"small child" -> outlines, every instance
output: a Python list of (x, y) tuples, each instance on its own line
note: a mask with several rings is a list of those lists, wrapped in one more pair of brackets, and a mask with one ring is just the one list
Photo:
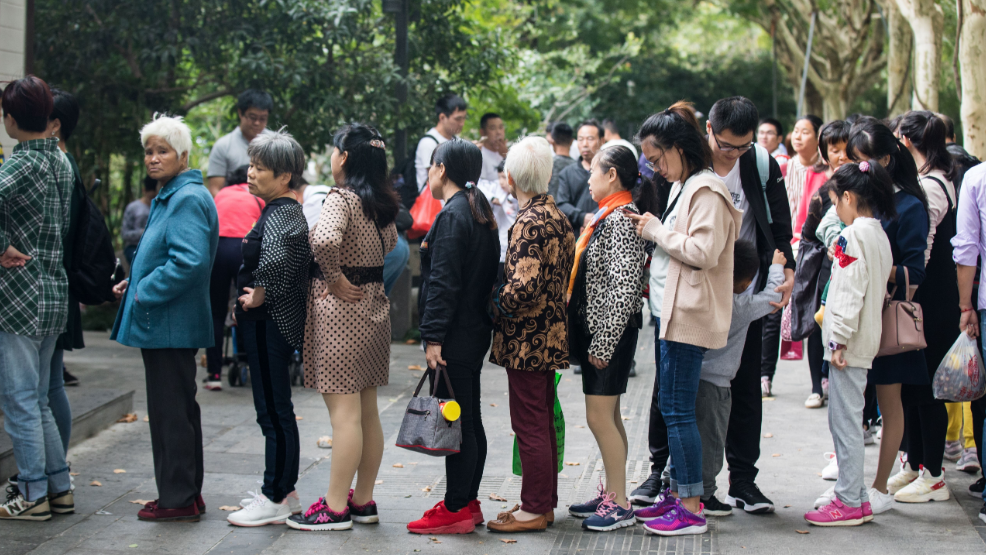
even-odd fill
[(822, 326), (823, 341), (827, 343), (824, 358), (830, 362), (829, 383), (829, 424), (839, 465), (839, 474), (834, 490), (835, 495), (830, 503), (805, 514), (806, 522), (820, 526), (855, 526), (874, 519), (863, 477), (864, 449), (863, 431), (858, 423), (862, 422), (867, 374), (878, 351), (882, 332), (882, 312), (887, 280), (893, 264), (890, 243), (876, 214), (884, 218), (897, 217), (891, 176), (875, 160), (843, 165), (830, 179), (836, 196), (836, 212), (846, 227), (835, 242), (833, 269)]

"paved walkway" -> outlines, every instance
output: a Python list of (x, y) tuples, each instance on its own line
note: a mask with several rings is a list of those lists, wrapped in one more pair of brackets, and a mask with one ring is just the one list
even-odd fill
[[(670, 540), (644, 534), (640, 525), (609, 534), (581, 533), (580, 521), (564, 516), (567, 504), (587, 498), (601, 475), (601, 462), (585, 420), (580, 379), (568, 372), (559, 387), (567, 424), (567, 463), (559, 480), (560, 503), (555, 526), (544, 534), (502, 537), (479, 528), (474, 535), (431, 538), (407, 534), (404, 525), (441, 499), (444, 489), (444, 461), (393, 447), (405, 404), (421, 374), (407, 367), (424, 363), (419, 348), (394, 344), (390, 385), (378, 391), (387, 446), (376, 492), (382, 523), (337, 533), (304, 533), (277, 526), (246, 529), (229, 526), (219, 506), (235, 505), (247, 490), (256, 490), (263, 466), (263, 440), (256, 423), (250, 390), (241, 387), (217, 392), (201, 391), (206, 474), (203, 492), (209, 510), (200, 523), (173, 524), (140, 522), (135, 516), (140, 507), (131, 501), (156, 497), (146, 412), (146, 396), (139, 352), (109, 342), (105, 334), (91, 333), (85, 338), (90, 347), (66, 357), (66, 362), (86, 387), (134, 388), (137, 422), (118, 424), (70, 450), (69, 458), (76, 476), (76, 515), (56, 516), (48, 523), (0, 522), (0, 554), (43, 553), (409, 553), (462, 555), (504, 553), (731, 553), (914, 553), (981, 554), (986, 552), (986, 527), (975, 518), (980, 504), (965, 492), (973, 478), (955, 471), (949, 462), (947, 476), (954, 498), (944, 503), (902, 506), (866, 525), (852, 530), (811, 528), (801, 518), (816, 496), (831, 484), (820, 479), (823, 452), (831, 449), (825, 410), (807, 411), (802, 404), (809, 390), (806, 363), (781, 363), (775, 383), (776, 399), (766, 401), (762, 445), (760, 487), (777, 505), (777, 514), (762, 516), (739, 514), (709, 521), (709, 534)], [(512, 445), (504, 371), (489, 364), (484, 369), (483, 415), (489, 439), (489, 457), (480, 493), (487, 518), (519, 500), (520, 480), (511, 474)], [(302, 440), (300, 492), (305, 507), (326, 491), (332, 451), (316, 448), (316, 438), (332, 434), (326, 410), (319, 394), (297, 387), (294, 393)], [(628, 473), (631, 489), (648, 475), (646, 435), (648, 407), (654, 374), (652, 328), (644, 328), (639, 346), (638, 371), (621, 405), (630, 442)], [(873, 472), (878, 447), (867, 447), (867, 471)], [(509, 501), (489, 501), (492, 492)]]

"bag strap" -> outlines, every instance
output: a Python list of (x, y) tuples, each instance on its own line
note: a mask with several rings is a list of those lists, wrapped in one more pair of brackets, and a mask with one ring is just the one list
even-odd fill
[(766, 191), (767, 182), (769, 178), (769, 161), (770, 153), (763, 147), (755, 143), (754, 146), (756, 157), (757, 168), (760, 179), (763, 196), (765, 204), (767, 218), (768, 224), (773, 224), (770, 206), (767, 198)]
[(905, 275), (905, 297), (908, 302), (912, 301), (913, 294), (910, 288), (909, 283), (909, 274), (907, 266), (903, 266)]
[(437, 365), (435, 370), (429, 368), (423, 375), (412, 396), (417, 398), (426, 380), (432, 372), (436, 373), (432, 393), (432, 397), (437, 397), (438, 381), (438, 373), (445, 377), (444, 378), (445, 383), (449, 392), (450, 398), (455, 399), (454, 392), (445, 366), (441, 365)]
[(948, 211), (951, 212), (954, 207), (951, 198), (945, 185), (942, 181), (935, 177), (930, 175), (928, 175), (923, 177), (935, 181), (939, 185), (946, 197), (948, 204)]

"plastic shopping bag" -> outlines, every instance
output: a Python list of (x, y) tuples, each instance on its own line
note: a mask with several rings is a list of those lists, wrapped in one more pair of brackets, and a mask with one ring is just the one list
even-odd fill
[[(558, 385), (562, 376), (561, 372), (556, 371), (555, 377), (554, 425), (556, 437), (557, 455), (558, 465), (557, 472), (560, 473), (563, 469), (564, 464), (565, 430), (565, 422), (560, 401), (558, 397)], [(519, 451), (519, 445), (515, 436), (513, 448), (513, 473), (518, 476), (522, 476), (522, 468)]]
[(934, 375), (933, 386), (934, 395), (937, 399), (955, 402), (966, 402), (978, 399), (986, 393), (986, 374), (977, 338), (970, 337), (967, 333), (960, 333), (958, 338), (943, 359)]
[(417, 239), (425, 236), (430, 229), (442, 207), (441, 201), (432, 197), (430, 186), (426, 185), (423, 190), (419, 195), (410, 210), (410, 214), (413, 219), (413, 224), (411, 228), (407, 233), (408, 239)]

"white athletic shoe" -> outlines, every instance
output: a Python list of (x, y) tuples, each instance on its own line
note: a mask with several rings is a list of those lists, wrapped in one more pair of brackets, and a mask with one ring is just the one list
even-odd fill
[(905, 503), (922, 503), (930, 501), (947, 501), (950, 497), (949, 491), (944, 480), (944, 475), (937, 477), (933, 477), (926, 469), (922, 468), (920, 472), (920, 476), (905, 487), (897, 491), (894, 495), (894, 500)]
[(887, 482), (887, 489), (889, 494), (895, 494), (916, 480), (919, 476), (919, 472), (912, 470), (907, 462), (903, 462), (898, 473), (890, 477)]
[(873, 514), (879, 514), (887, 511), (893, 509), (894, 500), (894, 496), (889, 493), (883, 494), (876, 489), (871, 487), (867, 491)]
[(230, 524), (243, 527), (253, 527), (271, 524), (284, 524), (288, 517), (292, 515), (288, 502), (274, 503), (267, 498), (263, 494), (259, 494), (244, 508), (229, 515), (227, 519)]
[[(297, 491), (293, 491), (285, 497), (292, 514), (299, 514), (303, 511)], [(245, 508), (253, 502), (258, 496), (263, 497), (262, 493), (251, 491), (247, 491), (252, 497), (242, 499), (239, 504), (241, 508)]]
[(873, 433), (868, 429), (863, 429), (863, 435), (864, 445), (872, 445), (876, 443)]
[(807, 399), (804, 404), (806, 408), (813, 409), (817, 409), (822, 407), (824, 403), (822, 396), (813, 392)]
[(823, 480), (832, 481), (836, 481), (838, 478), (839, 470), (835, 452), (828, 452), (823, 455), (829, 461), (827, 466), (822, 470), (821, 475)]
[(761, 389), (762, 397), (766, 398), (771, 396), (772, 392), (772, 383), (770, 378), (766, 376), (761, 376)]
[(832, 486), (824, 492), (815, 500), (814, 504), (814, 508), (818, 509), (831, 503), (836, 497), (834, 492), (835, 486)]

